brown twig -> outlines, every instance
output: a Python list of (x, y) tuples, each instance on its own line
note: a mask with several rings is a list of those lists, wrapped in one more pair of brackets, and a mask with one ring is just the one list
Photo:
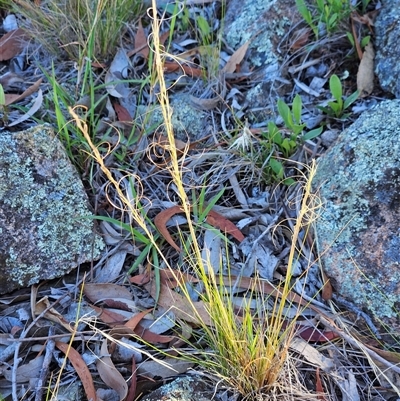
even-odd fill
[(372, 359), (378, 361), (388, 368), (397, 373), (400, 374), (400, 368), (398, 365), (394, 364), (382, 357), (378, 354), (372, 350), (367, 347), (359, 341), (344, 332), (343, 330), (339, 329), (333, 321), (326, 319), (324, 316), (320, 315), (318, 317), (322, 324), (337, 334), (347, 342), (356, 348), (362, 351)]
[[(24, 342), (37, 341), (35, 342), (41, 341), (45, 341), (51, 338), (52, 339), (57, 339), (61, 338), (70, 337), (74, 335), (81, 336), (82, 337), (76, 338), (75, 337), (73, 341), (89, 340), (93, 338), (94, 331), (88, 330), (89, 331), (85, 331), (73, 333), (56, 334), (51, 336), (41, 337), (29, 337), (23, 338), (9, 339), (8, 341), (15, 343), (18, 342)], [(89, 335), (87, 337), (83, 336), (83, 337), (80, 335), (84, 335), (85, 334)]]
[[(14, 356), (14, 363), (12, 369), (12, 401), (19, 401), (17, 394), (17, 372), (18, 366), (22, 359), (18, 357), (19, 352), (22, 342), (15, 343)], [(20, 335), (20, 339), (25, 338), (28, 333), (34, 326), (38, 321), (40, 319), (45, 316), (45, 314), (63, 299), (67, 294), (64, 294), (52, 304), (42, 311)]]
[(55, 341), (51, 338), (54, 334), (54, 326), (50, 326), (48, 331), (49, 337), (46, 346), (46, 351), (39, 379), (36, 385), (35, 397), (35, 401), (41, 401), (43, 393), (44, 387), (44, 383), (45, 383), (49, 373), (49, 367), (52, 359), (53, 353), (55, 346)]

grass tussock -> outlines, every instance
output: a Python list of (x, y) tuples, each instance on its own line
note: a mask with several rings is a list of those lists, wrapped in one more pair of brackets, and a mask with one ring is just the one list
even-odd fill
[[(288, 375), (284, 373), (288, 366), (290, 341), (294, 334), (295, 318), (288, 323), (285, 317), (285, 305), (291, 290), (292, 267), (296, 256), (296, 246), (300, 230), (310, 223), (312, 211), (309, 206), (311, 202), (311, 181), (315, 171), (315, 166), (311, 167), (302, 192), (303, 199), (299, 216), (295, 222), (287, 272), (283, 287), (275, 292), (280, 294), (272, 300), (272, 310), (266, 305), (270, 304), (269, 294), (265, 294), (261, 280), (255, 279), (239, 310), (234, 305), (229, 287), (213, 271), (202, 258), (200, 246), (197, 241), (196, 228), (192, 222), (190, 204), (183, 181), (171, 120), (171, 110), (163, 70), (163, 63), (166, 56), (159, 41), (159, 22), (154, 12), (153, 16), (154, 66), (153, 76), (157, 81), (158, 91), (157, 95), (164, 119), (164, 126), (169, 142), (165, 149), (170, 159), (169, 171), (187, 218), (191, 242), (184, 258), (203, 283), (203, 291), (200, 295), (206, 306), (212, 325), (207, 325), (198, 313), (185, 286), (181, 285), (181, 292), (185, 295), (192, 314), (197, 317), (201, 328), (201, 334), (207, 345), (202, 351), (194, 353), (190, 358), (203, 368), (219, 377), (229, 386), (246, 398), (261, 399), (263, 393), (276, 394), (276, 400), (289, 390), (295, 394), (294, 387), (301, 393), (302, 389), (300, 382), (289, 384)], [(94, 157), (134, 219), (147, 236), (167, 267), (174, 272), (156, 242), (142, 215), (119, 188), (119, 184), (105, 164), (101, 155), (91, 140), (86, 123), (71, 109), (70, 111), (79, 129), (90, 146)], [(259, 305), (256, 312), (252, 306), (252, 299)]]
[[(169, 102), (168, 87), (164, 78), (164, 63), (168, 56), (160, 40), (160, 23), (155, 11), (157, 3), (153, 0), (153, 8), (149, 10), (153, 30), (151, 47), (154, 52), (150, 82), (163, 115), (163, 127), (169, 142), (161, 146), (169, 163), (167, 167), (179, 203), (183, 208), (188, 224), (188, 240), (181, 260), (200, 280), (202, 285), (199, 297), (205, 305), (209, 318), (206, 323), (197, 311), (185, 283), (180, 286), (180, 293), (185, 295), (190, 313), (197, 318), (200, 326), (193, 331), (196, 344), (190, 343), (190, 351), (180, 356), (195, 362), (200, 368), (217, 377), (228, 387), (241, 395), (242, 399), (261, 400), (304, 400), (317, 399), (320, 395), (311, 394), (306, 388), (289, 349), (296, 330), (296, 321), (301, 314), (303, 306), (290, 302), (293, 283), (292, 271), (300, 254), (310, 227), (318, 212), (319, 203), (312, 192), (311, 185), (316, 169), (313, 163), (295, 180), (302, 183), (295, 201), (298, 206), (297, 217), (287, 225), (291, 228), (291, 243), (287, 265), (286, 275), (272, 293), (265, 291), (262, 278), (253, 278), (239, 306), (233, 301), (239, 278), (228, 276), (228, 281), (215, 273), (210, 260), (204, 260), (198, 238), (198, 226), (193, 223), (194, 201), (187, 196), (190, 191), (184, 182), (182, 167), (187, 150), (177, 150), (172, 122), (172, 109)], [(95, 2), (83, 1), (78, 8), (67, 2), (61, 3), (44, 2), (40, 9), (22, 0), (16, 0), (17, 7), (26, 7), (26, 13), (36, 13), (28, 17), (44, 34), (40, 37), (45, 45), (54, 51), (62, 47), (74, 58), (81, 59), (83, 55), (106, 58), (110, 44), (110, 35), (104, 25), (109, 11), (104, 1)], [(170, 261), (160, 248), (158, 238), (140, 206), (139, 197), (134, 194), (130, 198), (121, 184), (123, 180), (108, 166), (90, 130), (94, 119), (93, 108), (86, 113), (86, 121), (76, 110), (69, 108), (76, 125), (76, 136), (70, 136), (70, 125), (60, 109), (56, 109), (58, 125), (63, 128), (65, 140), (72, 155), (77, 147), (92, 154), (108, 181), (114, 188), (123, 205), (120, 209), (129, 213), (133, 221), (147, 241), (141, 262), (151, 254), (156, 280), (159, 267), (169, 268), (172, 273), (176, 272), (176, 266), (171, 266)], [(52, 82), (55, 103), (66, 96), (54, 78)], [(64, 24), (57, 42), (50, 42), (52, 26)], [(129, 182), (134, 181), (140, 186), (140, 178), (130, 173), (126, 173)], [(91, 83), (91, 65), (87, 64), (84, 77)], [(124, 19), (110, 18), (122, 24), (119, 28), (112, 28), (119, 36)], [(297, 311), (294, 318), (286, 315), (289, 306)], [(204, 200), (199, 200), (199, 211), (204, 214)], [(89, 84), (92, 99), (94, 99), (94, 86)], [(69, 98), (61, 102), (67, 105), (73, 103)], [(75, 19), (80, 20), (77, 24), (69, 23)], [(248, 149), (242, 142), (243, 152)], [(119, 0), (118, 5), (125, 4), (123, 0)], [(369, 360), (372, 367), (375, 361)], [(180, 281), (177, 274), (176, 281)]]
[(15, 0), (13, 6), (14, 10), (26, 19), (28, 32), (53, 54), (59, 54), (61, 50), (66, 52), (71, 59), (80, 61), (83, 57), (87, 56), (86, 52), (89, 42), (94, 41), (94, 56), (100, 61), (105, 61), (113, 54), (127, 23), (136, 18), (142, 7), (143, 2), (136, 0), (81, 0), (41, 1), (39, 5), (29, 0)]
[[(289, 349), (290, 343), (295, 333), (294, 330), (297, 317), (301, 315), (301, 307), (296, 306), (298, 312), (295, 318), (287, 319), (285, 311), (290, 299), (292, 272), (292, 267), (296, 261), (297, 243), (300, 231), (311, 224), (317, 210), (314, 196), (311, 192), (311, 182), (316, 170), (313, 164), (309, 170), (303, 187), (301, 208), (294, 225), (287, 273), (282, 288), (276, 289), (275, 298), (265, 292), (262, 279), (256, 278), (252, 280), (252, 288), (248, 289), (239, 308), (235, 305), (233, 288), (241, 278), (231, 278), (232, 286), (226, 286), (226, 281), (213, 273), (213, 266), (200, 264), (198, 259), (192, 258), (189, 263), (200, 278), (204, 288), (204, 299), (213, 325), (201, 324), (203, 334), (207, 344), (207, 349), (192, 359), (206, 370), (214, 373), (245, 397), (251, 395), (257, 398), (260, 394), (276, 392), (278, 399), (289, 385), (285, 381), (287, 376), (283, 374), (290, 360)], [(186, 257), (197, 252), (198, 243), (193, 241), (192, 248)], [(301, 385), (298, 381), (295, 386), (291, 382), (291, 392), (296, 385), (300, 392)]]
[[(302, 117), (303, 102), (300, 95), (275, 102), (277, 111), (283, 123), (271, 121), (261, 131), (243, 122), (253, 111), (245, 106), (237, 112), (251, 85), (259, 82), (232, 48), (236, 71), (226, 74), (226, 44), (222, 37), (224, 19), (215, 14), (225, 15), (225, 1), (220, 2), (220, 10), (182, 2), (169, 3), (132, 0), (0, 0), (1, 12), (15, 10), (27, 30), (53, 56), (39, 67), (49, 84), (44, 101), (44, 120), (58, 127), (58, 134), (69, 156), (96, 197), (96, 219), (110, 223), (110, 234), (116, 234), (108, 248), (107, 263), (124, 241), (134, 243), (134, 254), (124, 261), (127, 275), (135, 272), (150, 276), (154, 290), (138, 288), (145, 301), (177, 324), (167, 332), (180, 333), (181, 339), (166, 346), (154, 345), (138, 335), (136, 339), (148, 349), (129, 346), (157, 364), (173, 369), (173, 358), (181, 358), (213, 381), (216, 397), (226, 390), (226, 400), (286, 400), (392, 399), (399, 391), (400, 361), (398, 335), (380, 322), (387, 332), (384, 337), (363, 312), (345, 304), (342, 300), (319, 297), (323, 281), (318, 281), (318, 260), (324, 250), (315, 250), (309, 229), (317, 215), (320, 204), (310, 189), (316, 165), (302, 166), (298, 177), (291, 177), (301, 161), (307, 163), (317, 155), (318, 145), (313, 143), (324, 127), (308, 131)], [(232, 270), (251, 265), (242, 246), (235, 254), (223, 230), (206, 220), (214, 206), (229, 209), (251, 209), (249, 215), (254, 218), (253, 211), (273, 220), (252, 221), (247, 227), (246, 239), (268, 237), (280, 258), (271, 283), (258, 277), (260, 264), (247, 276), (233, 276)], [(67, 355), (86, 350), (96, 351), (97, 363), (103, 363), (105, 355), (98, 355), (99, 343), (125, 346), (116, 331), (103, 329), (105, 321), (91, 315), (82, 316), (85, 301), (83, 284), (76, 298), (79, 305), (68, 345), (62, 347)], [(203, 99), (219, 106), (200, 116), (210, 116), (210, 130), (187, 129), (187, 136), (178, 148), (172, 118), (177, 109), (170, 97), (191, 94), (200, 104)], [(330, 95), (335, 99), (321, 108), (333, 127), (347, 119), (350, 105), (356, 100), (356, 92), (346, 98), (350, 87), (334, 73), (329, 80)], [(155, 210), (168, 208), (172, 204), (186, 214), (185, 229), (168, 226), (183, 250), (177, 253), (161, 245), (166, 238), (155, 221)], [(303, 12), (316, 40), (332, 49), (344, 35), (337, 32), (336, 18), (326, 28), (330, 36), (318, 38), (321, 19), (316, 10)], [(53, 364), (47, 390), (47, 400), (60, 399), (70, 362), (65, 357), (58, 368)], [(134, 50), (128, 61), (132, 74), (110, 74), (114, 82), (107, 79), (109, 63), (119, 48)], [(161, 303), (167, 273), (179, 283), (177, 290), (167, 287), (180, 302)], [(225, 249), (215, 246), (219, 253), (216, 259), (204, 237), (207, 229), (225, 242)], [(327, 341), (301, 338), (301, 326), (327, 334)], [(134, 383), (136, 370), (118, 364), (123, 384)], [(289, 69), (302, 55), (315, 56), (305, 44), (296, 56), (289, 50), (286, 58)], [(126, 101), (131, 113), (120, 120), (115, 113), (118, 99)], [(258, 197), (257, 190), (263, 191), (262, 210), (256, 210), (245, 196)], [(21, 399), (17, 393), (17, 361), (13, 369), (13, 401)], [(114, 84), (129, 90), (120, 99), (113, 95)], [(153, 109), (161, 109), (163, 121), (152, 122)], [(24, 343), (20, 340), (13, 360), (30, 360), (18, 352)], [(78, 327), (81, 323), (91, 330), (85, 339)], [(148, 6), (142, 24), (132, 24)], [(35, 47), (35, 57), (49, 56)], [(0, 106), (6, 103), (0, 86)], [(360, 326), (360, 316), (368, 323), (368, 327)], [(185, 282), (185, 273), (196, 280)], [(274, 108), (270, 97), (267, 113)], [(370, 1), (363, 1), (364, 12)], [(189, 48), (181, 44), (189, 39)], [(49, 330), (48, 341), (55, 331)], [(117, 279), (122, 286), (122, 275)]]

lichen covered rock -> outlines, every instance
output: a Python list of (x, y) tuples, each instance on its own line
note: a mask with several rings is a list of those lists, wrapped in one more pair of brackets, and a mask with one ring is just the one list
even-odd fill
[(293, 0), (232, 0), (227, 3), (227, 10), (225, 20), (224, 35), (230, 47), (237, 49), (249, 40), (249, 59), (252, 65), (259, 67), (268, 65), (277, 64), (281, 57), (277, 51), (277, 47), (283, 37), (287, 32), (288, 27), (292, 25), (294, 18), (300, 18)]
[(62, 145), (49, 126), (38, 126), (28, 130), (14, 133), (2, 131), (0, 135), (0, 294), (6, 293), (18, 288), (28, 286), (45, 279), (60, 277), (82, 263), (99, 258), (100, 252), (104, 245), (101, 237), (95, 233), (93, 220), (87, 217), (91, 215), (88, 205), (88, 200), (78, 174), (70, 162)]
[[(224, 37), (227, 43), (232, 49), (236, 50), (241, 46), (248, 42), (249, 46), (246, 54), (245, 61), (241, 63), (242, 73), (251, 69), (255, 70), (251, 77), (253, 81), (258, 82), (255, 86), (245, 93), (245, 100), (240, 100), (240, 104), (248, 105), (252, 109), (252, 113), (247, 113), (246, 118), (251, 122), (259, 122), (271, 119), (270, 110), (271, 100), (275, 102), (276, 98), (285, 96), (293, 87), (287, 88), (284, 82), (284, 78), (281, 67), (283, 55), (282, 51), (279, 47), (284, 37), (293, 25), (302, 19), (293, 0), (230, 0), (226, 5), (226, 15), (224, 19)], [(280, 83), (275, 85), (275, 81)]]
[(179, 377), (170, 383), (164, 385), (142, 398), (141, 401), (186, 401), (190, 400), (203, 401), (207, 401), (212, 399), (219, 400), (219, 397), (215, 395), (214, 389), (206, 384), (206, 382), (200, 377), (193, 375), (188, 375)]
[[(207, 126), (209, 121), (205, 112), (200, 110), (191, 102), (189, 94), (183, 93), (171, 97), (170, 104), (172, 112), (171, 121), (176, 138), (185, 141), (195, 141), (205, 136), (207, 131)], [(157, 127), (164, 131), (164, 118), (161, 110), (159, 107), (155, 107), (151, 112), (147, 122), (147, 127)], [(149, 114), (147, 108), (139, 107), (139, 112), (145, 115)]]
[(353, 125), (343, 132), (329, 151), (320, 158), (314, 186), (319, 189), (323, 204), (320, 217), (316, 223), (319, 247), (325, 269), (337, 292), (360, 307), (367, 309), (377, 318), (395, 326), (400, 324), (400, 161), (400, 101), (394, 100), (380, 103), (376, 108), (364, 113)]
[(376, 73), (379, 79), (382, 88), (394, 94), (396, 98), (400, 98), (400, 64), (398, 61), (400, 57), (400, 44), (399, 40), (400, 34), (400, 0), (382, 0), (382, 7), (380, 10), (375, 22), (375, 29), (376, 37), (375, 41), (376, 55), (375, 61), (376, 69)]

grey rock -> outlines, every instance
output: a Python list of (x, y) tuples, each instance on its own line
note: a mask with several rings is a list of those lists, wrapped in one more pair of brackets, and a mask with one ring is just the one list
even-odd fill
[(199, 401), (208, 401), (212, 399), (218, 400), (219, 399), (214, 393), (214, 387), (211, 387), (199, 376), (194, 375), (190, 376), (185, 376), (179, 377), (170, 383), (162, 386), (145, 397), (141, 398), (141, 401), (190, 401), (194, 400)]
[[(61, 384), (59, 387), (57, 394), (57, 400), (60, 400), (79, 401), (85, 398), (83, 386), (80, 381), (74, 381), (74, 382), (66, 384)], [(104, 401), (103, 397), (102, 400)]]
[(337, 141), (319, 160), (317, 174), (313, 184), (319, 191), (323, 204), (316, 226), (319, 247), (326, 272), (338, 293), (393, 327), (399, 327), (400, 321), (399, 309), (400, 301), (400, 124), (400, 101), (395, 100), (383, 102), (373, 109), (363, 113), (357, 121), (340, 135)]
[[(209, 123), (206, 113), (196, 108), (194, 104), (191, 103), (189, 94), (185, 93), (181, 93), (171, 97), (170, 102), (170, 106), (172, 110), (172, 116), (171, 121), (174, 129), (175, 137), (185, 142), (189, 140), (191, 141), (195, 141), (205, 136), (207, 131), (207, 124)], [(150, 111), (150, 116), (146, 122), (147, 127), (159, 127), (161, 131), (163, 131), (164, 121), (162, 111), (159, 106)], [(145, 117), (148, 112), (148, 110), (139, 106), (139, 112)]]
[(242, 71), (252, 68), (257, 67), (257, 71), (252, 75), (252, 80), (259, 83), (246, 93), (244, 104), (249, 106), (251, 111), (246, 114), (246, 118), (251, 122), (267, 120), (271, 117), (268, 110), (262, 111), (257, 109), (263, 109), (276, 102), (277, 97), (282, 97), (286, 92), (287, 87), (293, 88), (291, 83), (281, 76), (281, 66), (282, 56), (287, 52), (281, 52), (277, 49), (292, 25), (301, 19), (293, 0), (230, 0), (227, 4), (224, 31), (224, 37), (227, 43), (233, 50), (237, 50), (240, 46), (249, 41), (249, 46), (245, 60), (242, 64)]
[(250, 40), (249, 49), (249, 59), (252, 65), (259, 67), (264, 66), (269, 66), (275, 64), (279, 61), (280, 57), (277, 51), (277, 47), (282, 38), (287, 32), (289, 27), (293, 24), (293, 20), (298, 14), (295, 4), (292, 0), (232, 0), (227, 3), (227, 10), (225, 20), (224, 35), (229, 46), (236, 50), (238, 48), (246, 42)]
[(50, 126), (38, 126), (27, 130), (13, 133), (4, 131), (0, 134), (0, 295), (21, 287), (29, 286), (42, 280), (59, 277), (69, 272), (79, 264), (99, 258), (104, 244), (100, 236), (95, 233), (93, 220), (87, 217), (91, 215), (86, 194), (77, 172), (70, 162), (62, 145)]
[(375, 35), (376, 33), (375, 44), (376, 53), (375, 62), (375, 70), (380, 82), (382, 88), (394, 94), (396, 98), (400, 98), (400, 64), (398, 61), (400, 57), (400, 26), (399, 22), (400, 18), (400, 0), (382, 0), (382, 7), (380, 10), (375, 22)]
[(334, 129), (330, 129), (323, 132), (321, 135), (322, 144), (327, 147), (331, 146), (339, 136), (339, 130)]

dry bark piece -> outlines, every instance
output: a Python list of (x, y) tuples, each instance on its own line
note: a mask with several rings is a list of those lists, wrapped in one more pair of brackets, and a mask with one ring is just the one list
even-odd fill
[(21, 27), (17, 29), (9, 32), (4, 35), (0, 38), (0, 61), (4, 61), (9, 60), (19, 54), (22, 50), (24, 46), (22, 42), (28, 38), (25, 32)]
[(360, 97), (364, 97), (370, 95), (374, 88), (374, 62), (375, 54), (373, 46), (371, 42), (365, 47), (362, 59), (360, 63), (357, 75), (357, 89), (360, 93)]

